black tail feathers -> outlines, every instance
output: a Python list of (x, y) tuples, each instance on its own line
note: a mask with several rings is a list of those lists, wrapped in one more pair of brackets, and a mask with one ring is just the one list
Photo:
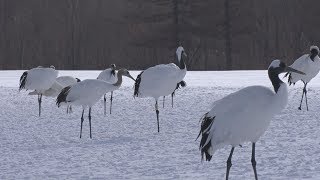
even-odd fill
[[(290, 72), (288, 72), (285, 74), (284, 77), (287, 77), (288, 76), (288, 82), (290, 86), (291, 84), (296, 84), (292, 82), (292, 74)], [(289, 76), (288, 76), (289, 75)]]
[(57, 97), (56, 101), (56, 105), (59, 107), (61, 106), (59, 105), (63, 102), (67, 102), (66, 98), (70, 90), (71, 86), (68, 86), (62, 89), (62, 90)]
[(205, 154), (206, 161), (210, 161), (212, 157), (212, 156), (209, 152), (209, 151), (212, 146), (211, 141), (211, 137), (209, 137), (211, 128), (214, 121), (215, 117), (208, 117), (207, 114), (209, 113), (206, 113), (203, 118), (201, 124), (201, 129), (197, 138), (198, 139), (200, 135), (202, 135), (199, 148), (200, 148), (201, 154), (201, 159), (203, 160)]
[(141, 80), (141, 76), (143, 72), (143, 70), (137, 77), (135, 81), (134, 96), (134, 97), (138, 97), (139, 93), (139, 88)]
[(25, 88), (26, 81), (28, 73), (29, 72), (25, 71), (20, 78), (19, 88), (19, 92), (20, 91)]

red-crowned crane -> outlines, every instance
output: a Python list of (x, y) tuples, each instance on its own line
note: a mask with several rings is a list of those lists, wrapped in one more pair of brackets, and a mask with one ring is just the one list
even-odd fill
[[(56, 78), (56, 80), (50, 88), (44, 91), (42, 95), (48, 97), (57, 97), (58, 95), (64, 87), (70, 86), (77, 83), (81, 81), (80, 79), (72, 77), (73, 76), (60, 76)], [(72, 112), (72, 109), (71, 105), (68, 105), (67, 108), (67, 113)], [(35, 91), (33, 91), (28, 94), (29, 95), (37, 95), (37, 92)]]
[(304, 86), (301, 100), (298, 109), (301, 110), (302, 103), (304, 95), (305, 95), (305, 100), (307, 109), (308, 111), (307, 92), (307, 84), (319, 73), (320, 67), (320, 59), (318, 55), (319, 53), (319, 48), (316, 46), (311, 46), (310, 49), (310, 54), (305, 54), (296, 60), (294, 62), (290, 67), (296, 69), (305, 73), (305, 75), (303, 75), (296, 73), (292, 72), (288, 72), (285, 76), (289, 75), (288, 79), (289, 85), (293, 84), (294, 85), (297, 81), (301, 80), (304, 84)]
[(41, 114), (41, 107), (42, 97), (43, 93), (51, 87), (55, 82), (56, 78), (58, 75), (58, 71), (55, 70), (54, 66), (50, 66), (49, 68), (45, 68), (41, 66), (34, 68), (24, 72), (20, 78), (19, 91), (23, 89), (30, 90), (35, 90), (36, 94), (38, 95), (39, 111), (39, 118)]
[(85, 108), (89, 106), (89, 115), (88, 113), (90, 132), (90, 138), (92, 138), (91, 129), (91, 109), (94, 104), (99, 101), (99, 100), (102, 96), (108, 92), (114, 91), (120, 88), (120, 87), (122, 83), (122, 76), (126, 76), (134, 80), (134, 79), (126, 69), (120, 69), (117, 74), (117, 82), (111, 84), (101, 80), (95, 79), (87, 79), (80, 82), (71, 86), (68, 86), (64, 88), (58, 96), (56, 100), (56, 103), (59, 107), (61, 103), (65, 103), (74, 105), (78, 105), (82, 106), (83, 110), (82, 111), (81, 122), (80, 137), (81, 139), (82, 131), (82, 126), (84, 119), (83, 117)]
[(245, 142), (252, 142), (252, 153), (251, 160), (256, 180), (258, 179), (256, 168), (255, 153), (255, 144), (267, 129), (273, 116), (281, 112), (287, 104), (288, 98), (288, 94), (287, 85), (280, 80), (278, 76), (280, 73), (287, 72), (293, 72), (301, 74), (305, 74), (304, 73), (287, 66), (279, 60), (273, 60), (268, 69), (269, 78), (273, 86), (274, 91), (267, 87), (261, 86), (249, 86), (231, 94), (215, 102), (212, 109), (203, 116), (201, 125), (201, 129), (198, 137), (202, 135), (200, 144), (200, 148), (202, 159), (205, 157), (207, 161), (210, 161), (215, 151), (220, 148), (226, 145), (231, 145), (232, 147), (227, 163), (226, 179), (228, 179), (230, 169), (232, 165), (231, 160), (235, 147), (240, 145)]
[[(116, 70), (116, 66), (115, 64), (111, 64), (110, 66), (111, 67), (104, 70), (98, 75), (97, 79), (105, 81), (109, 83), (115, 83), (117, 80)], [(112, 107), (113, 95), (113, 91), (111, 91), (110, 104), (110, 115), (111, 113)], [(106, 115), (106, 93), (104, 96), (104, 115)]]
[(182, 81), (182, 80), (186, 74), (187, 70), (183, 55), (186, 56), (186, 54), (183, 47), (181, 46), (177, 48), (176, 53), (179, 62), (178, 67), (175, 63), (166, 64), (162, 64), (151, 67), (141, 72), (137, 77), (135, 85), (134, 96), (137, 97), (152, 97), (156, 100), (155, 106), (156, 114), (157, 118), (158, 132), (160, 131), (159, 122), (159, 118), (158, 101), (159, 97), (168, 95), (173, 93), (176, 89), (178, 83)]

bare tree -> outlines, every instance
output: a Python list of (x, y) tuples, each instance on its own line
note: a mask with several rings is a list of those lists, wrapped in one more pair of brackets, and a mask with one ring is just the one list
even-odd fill
[(229, 0), (225, 0), (224, 4), (225, 18), (225, 47), (226, 65), (226, 69), (231, 70), (232, 68), (232, 50), (231, 35), (230, 28), (231, 30), (230, 17), (230, 5)]
[(320, 2), (316, 1), (310, 6), (310, 2), (298, 0), (242, 1), (220, 0), (110, 0), (69, 0), (63, 1), (41, 0), (24, 1), (12, 0), (1, 0), (0, 5), (0, 69), (26, 69), (40, 65), (47, 66), (52, 64), (61, 69), (105, 69), (110, 63), (115, 63), (120, 66), (141, 69), (160, 63), (174, 62), (176, 46), (182, 45), (188, 53), (187, 64), (189, 70), (263, 69), (275, 58), (280, 58), (290, 63), (301, 54), (308, 52), (308, 46), (320, 42), (320, 36), (318, 32), (320, 21), (314, 20), (320, 17), (320, 13), (317, 8)]

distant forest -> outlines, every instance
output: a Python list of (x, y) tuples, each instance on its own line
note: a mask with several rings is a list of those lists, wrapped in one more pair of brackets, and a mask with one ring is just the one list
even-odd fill
[(113, 62), (119, 67), (140, 70), (161, 63), (174, 62), (176, 46), (182, 45), (188, 54), (187, 65), (189, 70), (215, 70), (266, 69), (271, 60), (278, 58), (290, 63), (304, 53), (308, 53), (310, 44), (320, 45), (320, 0), (314, 0), (156, 0), (6, 0), (0, 0), (0, 69), (28, 69), (39, 65), (46, 66), (54, 65), (58, 69), (105, 69)]

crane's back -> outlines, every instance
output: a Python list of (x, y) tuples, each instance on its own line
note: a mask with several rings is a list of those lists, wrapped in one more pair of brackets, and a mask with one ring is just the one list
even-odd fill
[(319, 73), (320, 67), (320, 61), (319, 56), (315, 56), (314, 61), (312, 61), (307, 53), (296, 60), (290, 67), (296, 69), (305, 73), (305, 75), (299, 74), (293, 72), (289, 73), (289, 82), (294, 83), (295, 83), (300, 80), (301, 80), (306, 83), (310, 82), (312, 78), (313, 78)]
[(212, 109), (207, 115), (215, 118), (211, 131), (212, 135), (212, 143), (216, 145), (215, 147), (219, 147), (219, 145), (230, 144), (235, 146), (247, 141), (256, 142), (259, 138), (267, 129), (273, 116), (279, 113), (287, 104), (287, 87), (284, 83), (279, 89), (277, 94), (267, 87), (259, 86), (251, 86), (231, 94), (220, 100), (215, 103)]
[(141, 81), (139, 87), (139, 96), (142, 97), (152, 97), (157, 98), (161, 96), (165, 96), (170, 94), (174, 91), (176, 87), (178, 82), (180, 82), (181, 77), (184, 72), (179, 69), (179, 67), (172, 63), (170, 64), (165, 64), (159, 65), (149, 68), (142, 73), (141, 76)]
[(113, 91), (119, 88), (118, 86), (115, 86), (104, 81), (95, 79), (87, 79), (82, 81), (71, 86), (71, 88), (68, 95), (67, 96), (66, 100), (72, 104), (86, 106), (91, 106), (95, 104), (105, 93)]
[(25, 86), (25, 89), (35, 90), (40, 91), (44, 91), (48, 89), (52, 86), (55, 81), (57, 76), (58, 76), (58, 71), (55, 70), (51, 68), (34, 68), (30, 70), (29, 69), (28, 73)]

